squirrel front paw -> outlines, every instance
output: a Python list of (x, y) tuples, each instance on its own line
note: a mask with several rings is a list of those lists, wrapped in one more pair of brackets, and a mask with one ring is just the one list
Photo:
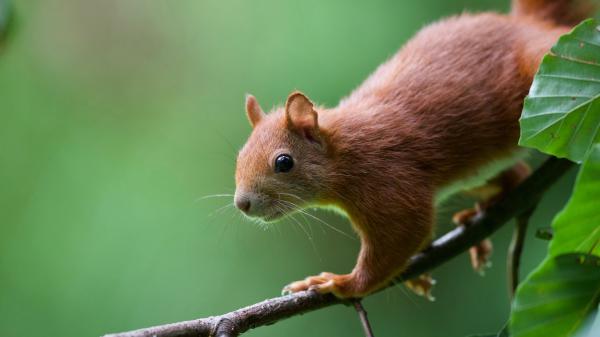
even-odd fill
[(323, 272), (318, 275), (308, 277), (303, 280), (294, 282), (289, 284), (283, 288), (282, 293), (287, 294), (310, 290), (314, 290), (320, 293), (331, 293), (340, 298), (356, 298), (365, 295), (365, 292), (359, 291), (359, 289), (352, 274), (339, 275), (327, 272)]

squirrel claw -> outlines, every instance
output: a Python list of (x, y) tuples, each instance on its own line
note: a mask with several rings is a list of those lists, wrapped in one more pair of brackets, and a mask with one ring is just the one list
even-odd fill
[(301, 291), (316, 291), (320, 293), (331, 293), (338, 297), (343, 298), (355, 297), (356, 294), (352, 294), (346, 291), (351, 279), (349, 275), (338, 275), (331, 273), (324, 272), (316, 276), (311, 276), (304, 279), (304, 280), (293, 282), (284, 287), (283, 291), (290, 294)]
[(478, 215), (479, 211), (478, 206), (475, 208), (462, 210), (454, 214), (452, 218), (452, 221), (455, 225), (460, 226), (468, 225), (471, 220), (472, 219)]

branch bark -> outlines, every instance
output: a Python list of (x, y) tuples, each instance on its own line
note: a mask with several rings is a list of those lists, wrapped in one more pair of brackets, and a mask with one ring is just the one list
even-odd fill
[[(430, 247), (411, 258), (405, 271), (389, 285), (398, 283), (415, 277), (438, 266), (465, 251), (471, 246), (489, 236), (512, 218), (520, 216), (535, 206), (549, 187), (568, 171), (573, 164), (565, 159), (550, 158), (535, 171), (528, 179), (483, 213), (472, 219), (470, 225), (458, 227), (434, 241)], [(185, 337), (200, 336), (233, 337), (260, 326), (269, 325), (281, 320), (336, 304), (352, 305), (351, 301), (339, 299), (329, 294), (318, 294), (312, 290), (274, 298), (233, 311), (222, 315), (152, 327), (128, 332), (104, 335), (108, 337)]]

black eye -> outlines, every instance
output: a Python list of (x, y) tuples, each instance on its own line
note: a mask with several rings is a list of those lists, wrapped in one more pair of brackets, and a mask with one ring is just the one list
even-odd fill
[(283, 154), (276, 157), (275, 162), (275, 172), (278, 173), (282, 173), (289, 172), (293, 167), (294, 163), (293, 158), (289, 155), (287, 154)]

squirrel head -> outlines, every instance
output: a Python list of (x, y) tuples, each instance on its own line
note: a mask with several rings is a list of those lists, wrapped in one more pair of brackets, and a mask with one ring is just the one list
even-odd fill
[(312, 102), (301, 92), (293, 92), (287, 99), (285, 107), (275, 108), (270, 114), (265, 114), (256, 99), (249, 94), (246, 98), (246, 114), (254, 130), (238, 155), (236, 171), (236, 180), (235, 205), (248, 216), (262, 219), (267, 222), (276, 220), (288, 214), (317, 202), (326, 183), (328, 168), (330, 160), (327, 154), (328, 149), (326, 135), (319, 127), (318, 113)]

